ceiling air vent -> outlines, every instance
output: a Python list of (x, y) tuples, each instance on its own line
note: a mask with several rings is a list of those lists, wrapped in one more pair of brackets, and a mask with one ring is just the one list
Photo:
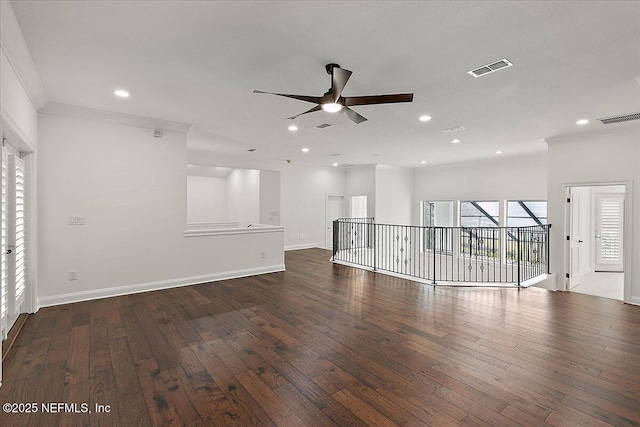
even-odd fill
[(321, 129), (322, 129), (332, 126), (331, 124), (325, 123), (317, 126), (316, 127), (316, 128)]
[(503, 59), (487, 65), (486, 65), (470, 71), (468, 73), (476, 78), (496, 71), (505, 68), (512, 66), (513, 64), (506, 60), (507, 59)]
[(600, 121), (604, 124), (608, 124), (617, 123), (633, 120), (637, 120), (640, 119), (640, 112), (638, 113), (633, 113), (610, 117), (598, 119)]
[(449, 133), (459, 131), (466, 129), (465, 127), (460, 125), (461, 126), (451, 127), (453, 128), (442, 129), (441, 131), (445, 133)]

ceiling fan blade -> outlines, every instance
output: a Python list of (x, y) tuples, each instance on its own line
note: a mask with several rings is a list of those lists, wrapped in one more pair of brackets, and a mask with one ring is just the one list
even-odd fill
[(317, 111), (318, 111), (322, 109), (320, 105), (316, 105), (316, 106), (304, 112), (287, 118), (288, 119), (292, 119), (292, 120), (302, 115)]
[(340, 111), (340, 113), (344, 115), (357, 124), (359, 124), (365, 121), (367, 121), (367, 119), (359, 114), (353, 110), (345, 106)]
[(331, 92), (334, 102), (337, 102), (352, 73), (351, 71), (336, 67), (332, 71), (332, 87)]
[(345, 107), (346, 106), (369, 105), (373, 104), (396, 103), (408, 102), (412, 102), (413, 98), (413, 93), (409, 93), (405, 94), (376, 95), (368, 96), (363, 96), (347, 97), (343, 98)]
[(273, 93), (256, 90), (254, 90), (253, 93), (264, 94), (269, 94), (274, 95), (291, 98), (312, 103), (318, 104), (322, 101), (322, 97), (318, 97), (301, 95), (285, 94)]

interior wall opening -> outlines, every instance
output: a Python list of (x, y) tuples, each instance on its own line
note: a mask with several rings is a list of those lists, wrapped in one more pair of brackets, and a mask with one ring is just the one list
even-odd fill
[(565, 221), (566, 249), (566, 290), (596, 296), (624, 301), (625, 287), (624, 243), (625, 237), (625, 202), (626, 190), (625, 185), (603, 185), (579, 185), (567, 187), (567, 205)]

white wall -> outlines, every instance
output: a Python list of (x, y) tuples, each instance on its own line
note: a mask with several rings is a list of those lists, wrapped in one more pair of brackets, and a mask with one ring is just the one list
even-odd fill
[(18, 136), (25, 140), (32, 150), (35, 150), (37, 142), (37, 113), (28, 95), (6, 55), (4, 49), (0, 49), (0, 104), (2, 108), (2, 114), (3, 120), (9, 124), (13, 130), (18, 132)]
[(234, 169), (227, 177), (227, 219), (231, 221), (238, 221), (243, 226), (253, 223), (258, 223), (260, 218), (260, 171), (253, 169)]
[[(39, 266), (40, 302), (45, 305), (222, 278), (277, 270), (283, 267), (283, 234), (276, 232), (198, 237), (184, 237), (187, 213), (186, 172), (187, 156), (185, 135), (166, 131), (162, 139), (153, 138), (153, 130), (44, 114), (39, 115), (39, 237), (40, 260)], [(68, 216), (85, 216), (86, 226), (68, 226)], [(78, 281), (69, 281), (67, 273), (72, 270), (77, 270)]]
[(187, 176), (187, 222), (191, 223), (196, 222), (206, 222), (227, 221), (227, 182), (225, 178), (201, 176)]
[(377, 165), (375, 171), (375, 204), (376, 222), (384, 224), (404, 224), (409, 225), (413, 224), (412, 219), (413, 175), (413, 170), (411, 169), (381, 165)]
[(281, 169), (281, 180), (282, 224), (285, 228), (285, 248), (325, 247), (325, 223), (327, 194), (345, 194), (345, 176), (344, 171), (339, 169), (288, 166)]
[[(630, 292), (625, 293), (625, 301), (640, 305), (640, 269), (632, 267), (640, 264), (640, 199), (640, 186), (637, 182), (640, 178), (640, 128), (634, 126), (621, 128), (617, 134), (615, 128), (605, 133), (594, 132), (549, 140), (549, 178), (548, 182), (549, 222), (556, 225), (551, 230), (551, 271), (558, 273), (557, 289), (564, 289), (564, 272), (559, 270), (563, 269), (564, 249), (564, 232), (565, 186), (572, 184), (617, 183), (632, 181), (633, 191), (626, 193), (625, 214), (625, 226), (631, 230), (633, 239), (632, 254), (625, 250), (625, 279), (631, 282)], [(629, 215), (632, 208), (634, 215)]]
[(274, 171), (260, 170), (260, 177), (259, 214), (259, 221), (261, 224), (274, 225), (280, 225), (280, 172)]
[(346, 192), (347, 200), (350, 196), (357, 195), (367, 195), (367, 211), (368, 217), (375, 217), (377, 222), (376, 211), (376, 165), (365, 165), (367, 166), (352, 167), (347, 169), (346, 174)]
[(547, 200), (547, 155), (538, 155), (536, 156), (504, 157), (494, 160), (462, 164), (414, 169), (413, 218), (417, 226), (420, 222), (420, 201), (466, 200)]
[[(189, 163), (205, 164), (241, 168), (250, 168), (280, 172), (280, 225), (285, 227), (285, 248), (290, 249), (325, 246), (325, 223), (327, 194), (346, 195), (346, 172), (344, 168), (330, 167), (318, 167), (298, 164), (258, 162), (247, 157), (240, 159), (236, 157), (226, 157), (218, 153), (199, 151), (188, 151)], [(370, 166), (365, 174), (371, 180), (365, 180), (359, 189), (373, 192), (374, 168)], [(215, 145), (215, 141), (197, 131), (189, 133), (188, 138), (195, 137), (201, 139), (200, 144), (211, 144)]]

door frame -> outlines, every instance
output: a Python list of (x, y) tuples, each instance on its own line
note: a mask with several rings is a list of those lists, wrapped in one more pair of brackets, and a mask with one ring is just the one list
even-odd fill
[(323, 229), (324, 229), (324, 245), (325, 249), (332, 250), (332, 247), (327, 247), (328, 239), (327, 240), (328, 231), (327, 227), (329, 226), (330, 220), (330, 203), (329, 201), (330, 197), (341, 197), (343, 206), (342, 208), (343, 214), (345, 210), (345, 205), (347, 198), (345, 194), (339, 193), (325, 193), (325, 221)]
[(569, 231), (568, 226), (568, 220), (570, 213), (569, 205), (566, 200), (570, 187), (595, 187), (600, 186), (623, 185), (625, 188), (625, 198), (623, 228), (623, 254), (624, 276), (624, 303), (637, 304), (631, 301), (631, 293), (633, 269), (632, 256), (633, 234), (633, 181), (628, 180), (622, 181), (578, 182), (562, 184), (563, 190), (563, 217), (564, 219), (562, 239), (563, 243), (563, 262), (560, 271), (562, 275), (563, 283), (561, 290), (567, 291), (567, 282), (564, 277), (569, 267), (569, 263), (567, 247), (568, 245), (565, 237)]
[(37, 210), (37, 152), (35, 143), (21, 131), (16, 123), (9, 119), (6, 115), (2, 114), (0, 137), (7, 138), (8, 142), (21, 153), (20, 158), (24, 161), (26, 178), (25, 197), (26, 209), (25, 213), (26, 253), (27, 261), (25, 273), (26, 285), (24, 307), (27, 313), (34, 313), (39, 310), (38, 285), (37, 279), (38, 275), (37, 263), (38, 258), (37, 235), (37, 225), (38, 221)]

